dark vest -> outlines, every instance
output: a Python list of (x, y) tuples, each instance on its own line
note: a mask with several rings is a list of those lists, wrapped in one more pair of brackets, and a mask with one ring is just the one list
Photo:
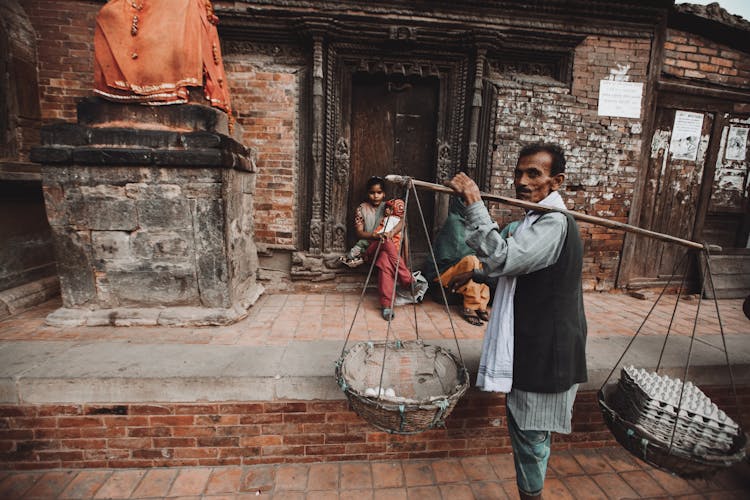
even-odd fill
[(514, 349), (513, 386), (523, 391), (546, 393), (566, 391), (574, 384), (587, 381), (585, 349), (587, 328), (584, 312), (581, 282), (583, 249), (577, 225), (571, 215), (566, 215), (568, 224), (565, 242), (557, 262), (546, 268), (518, 277), (514, 299)]

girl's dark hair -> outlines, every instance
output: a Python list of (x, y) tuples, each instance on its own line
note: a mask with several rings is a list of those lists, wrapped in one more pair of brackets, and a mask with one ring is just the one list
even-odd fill
[(376, 185), (380, 185), (383, 190), (385, 190), (385, 180), (383, 177), (377, 176), (372, 176), (367, 180), (366, 187), (368, 191), (371, 188)]
[(542, 152), (546, 152), (552, 157), (551, 174), (553, 176), (565, 172), (566, 160), (562, 149), (558, 144), (540, 142), (526, 145), (521, 150), (519, 154), (518, 159), (533, 155)]

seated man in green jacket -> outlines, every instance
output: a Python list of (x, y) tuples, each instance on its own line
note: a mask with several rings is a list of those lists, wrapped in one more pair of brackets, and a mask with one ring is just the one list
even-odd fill
[[(461, 202), (454, 197), (450, 203), (448, 215), (436, 238), (433, 246), (435, 257), (435, 264), (430, 259), (424, 264), (422, 273), (430, 284), (438, 282), (438, 276), (435, 269), (436, 262), (439, 274), (439, 283), (446, 288), (454, 277), (467, 273), (471, 274), (475, 270), (480, 271), (482, 266), (473, 249), (466, 244), (465, 237), (464, 221), (461, 211)], [(479, 326), (489, 319), (489, 315), (487, 309), (490, 298), (490, 288), (484, 281), (478, 282), (470, 279), (452, 289), (445, 289), (446, 294), (457, 293), (462, 297), (462, 306), (461, 313), (463, 318), (472, 325)], [(438, 295), (440, 302), (443, 298)]]

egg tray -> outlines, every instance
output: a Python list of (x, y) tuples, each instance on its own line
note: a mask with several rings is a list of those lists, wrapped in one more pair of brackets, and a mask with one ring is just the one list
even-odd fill
[[(607, 385), (599, 391), (598, 400), (605, 422), (619, 443), (634, 456), (653, 466), (687, 479), (706, 478), (747, 458), (747, 437), (741, 427), (710, 403), (703, 401), (701, 407), (712, 411), (702, 414), (688, 412), (665, 401), (654, 400), (623, 368), (619, 383)], [(681, 387), (678, 379), (669, 379), (678, 381), (673, 385)]]

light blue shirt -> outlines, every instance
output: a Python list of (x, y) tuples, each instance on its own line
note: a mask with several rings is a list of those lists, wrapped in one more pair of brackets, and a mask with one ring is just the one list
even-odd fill
[(477, 256), (483, 264), (483, 268), (489, 276), (517, 276), (527, 274), (547, 267), (555, 263), (559, 257), (564, 244), (567, 232), (567, 221), (564, 214), (557, 212), (547, 213), (516, 237), (511, 234), (519, 222), (513, 222), (500, 231), (497, 223), (493, 220), (482, 202), (476, 202), (464, 209), (466, 229), (466, 243), (476, 251)]

